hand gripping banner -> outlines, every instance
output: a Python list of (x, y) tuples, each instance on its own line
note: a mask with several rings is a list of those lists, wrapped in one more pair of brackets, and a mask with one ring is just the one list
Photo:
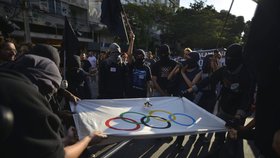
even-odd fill
[(122, 140), (138, 138), (150, 138), (171, 136), (218, 132), (226, 131), (225, 122), (219, 118), (203, 109), (197, 105), (185, 98), (175, 97), (151, 97), (149, 101), (150, 106), (145, 106), (147, 103), (147, 98), (117, 99), (107, 99), (85, 100), (79, 101), (77, 106), (71, 105), (71, 109), (77, 112), (74, 116), (74, 119), (78, 134), (80, 139), (95, 130), (100, 130), (107, 134), (109, 138), (106, 143), (114, 142), (110, 138), (121, 141)]

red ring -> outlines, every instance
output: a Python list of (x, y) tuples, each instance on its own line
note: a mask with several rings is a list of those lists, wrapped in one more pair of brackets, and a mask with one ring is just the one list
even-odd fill
[[(106, 126), (112, 129), (117, 130), (131, 131), (138, 130), (140, 128), (140, 124), (137, 124), (137, 121), (134, 120), (129, 118), (123, 117), (114, 117), (116, 118), (111, 118), (106, 121), (105, 124)], [(131, 129), (124, 129), (112, 127), (110, 124), (110, 121), (115, 120), (117, 119), (120, 119), (129, 120), (135, 123), (136, 127)]]

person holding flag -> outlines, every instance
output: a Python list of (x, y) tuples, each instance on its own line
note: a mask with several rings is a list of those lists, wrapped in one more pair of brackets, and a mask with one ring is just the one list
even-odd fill
[[(101, 62), (99, 68), (99, 98), (107, 99), (124, 98), (125, 96), (125, 89), (126, 85), (125, 81), (126, 71), (126, 66), (122, 60), (121, 55), (121, 50), (120, 46), (116, 43), (112, 43), (109, 47), (109, 53), (110, 53), (109, 57)], [(131, 33), (130, 44), (128, 49), (129, 55), (131, 55), (133, 50), (134, 40), (134, 35), (132, 31)]]

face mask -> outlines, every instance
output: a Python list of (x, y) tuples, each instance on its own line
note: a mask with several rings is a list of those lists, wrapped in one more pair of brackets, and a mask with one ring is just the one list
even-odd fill
[(228, 70), (233, 71), (238, 67), (241, 63), (240, 59), (239, 59), (228, 57), (225, 58), (225, 63), (228, 69)]
[(143, 58), (135, 58), (135, 64), (137, 65), (141, 65), (145, 62), (143, 62)]
[(140, 53), (136, 53), (135, 55), (134, 53), (135, 64), (140, 65), (142, 65), (144, 62), (144, 55)]
[(167, 54), (161, 54), (159, 57), (161, 61), (165, 61), (169, 60), (169, 55)]
[(191, 59), (187, 59), (188, 68), (195, 68), (197, 66), (197, 62), (194, 60), (190, 58)]

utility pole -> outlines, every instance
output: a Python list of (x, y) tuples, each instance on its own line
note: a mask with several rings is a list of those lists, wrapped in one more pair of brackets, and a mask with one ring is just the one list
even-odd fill
[(24, 38), (26, 43), (31, 42), (30, 29), (29, 24), (28, 9), (28, 0), (24, 0), (23, 3), (23, 11), (24, 27)]

